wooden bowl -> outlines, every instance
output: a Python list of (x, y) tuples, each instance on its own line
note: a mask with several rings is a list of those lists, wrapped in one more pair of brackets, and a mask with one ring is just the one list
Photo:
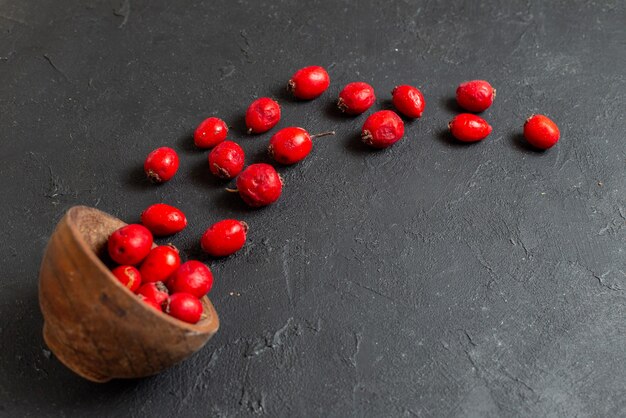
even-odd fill
[(183, 360), (202, 347), (218, 331), (219, 319), (214, 307), (206, 296), (202, 300), (204, 309), (203, 318), (195, 325), (183, 322), (158, 311), (142, 302), (115, 278), (99, 256), (105, 255), (108, 236), (126, 223), (96, 209), (82, 206), (77, 206), (70, 209), (58, 224), (48, 243), (42, 263), (39, 278), (39, 300), (44, 319), (43, 334), (46, 344), (61, 362), (80, 376), (95, 382), (105, 382), (113, 378), (136, 378), (155, 374)]

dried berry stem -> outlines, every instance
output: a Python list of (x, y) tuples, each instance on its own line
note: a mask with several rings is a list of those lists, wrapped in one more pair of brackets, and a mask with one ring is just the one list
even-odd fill
[(327, 131), (322, 133), (311, 135), (312, 140), (313, 139), (326, 136), (334, 135), (336, 134), (335, 131)]

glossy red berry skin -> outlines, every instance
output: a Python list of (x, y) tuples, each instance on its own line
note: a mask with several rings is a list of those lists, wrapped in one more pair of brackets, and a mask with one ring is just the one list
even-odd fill
[(206, 230), (201, 239), (201, 247), (205, 252), (214, 257), (223, 257), (231, 255), (235, 253), (241, 249), (245, 243), (248, 229), (248, 225), (244, 222), (232, 219), (227, 219), (218, 222), (212, 225)]
[(415, 87), (408, 85), (401, 85), (395, 87), (392, 92), (392, 101), (395, 108), (403, 115), (409, 118), (420, 118), (422, 115), (426, 105), (424, 97), (420, 90)]
[(318, 97), (330, 86), (330, 78), (327, 72), (323, 67), (317, 66), (309, 66), (298, 70), (291, 78), (288, 83), (288, 88), (296, 98), (304, 100), (310, 100)]
[(495, 97), (496, 91), (486, 80), (472, 80), (460, 84), (456, 91), (456, 99), (459, 106), (468, 111), (473, 112), (482, 112), (491, 106)]
[(245, 154), (242, 148), (236, 143), (232, 141), (224, 141), (213, 149), (208, 156), (209, 167), (212, 174), (223, 179), (231, 179), (237, 176), (243, 169), (245, 161)]
[(178, 252), (173, 246), (167, 245), (154, 247), (141, 264), (140, 270), (143, 283), (165, 281), (177, 270), (181, 263), (180, 257)]
[(248, 108), (245, 117), (245, 121), (249, 134), (253, 133), (256, 134), (264, 133), (274, 127), (279, 121), (281, 117), (281, 108), (277, 102), (267, 97), (256, 99)]
[(404, 122), (395, 112), (387, 110), (383, 110), (374, 113), (367, 118), (362, 128), (362, 132), (361, 137), (363, 142), (372, 147), (381, 149), (391, 146), (402, 138), (404, 134)]
[(199, 299), (192, 295), (187, 293), (173, 293), (166, 302), (164, 312), (173, 317), (188, 323), (195, 324), (200, 320), (203, 312), (203, 306)]
[(151, 283), (146, 283), (141, 285), (137, 291), (137, 294), (147, 299), (154, 301), (156, 304), (160, 305), (168, 299), (169, 293), (167, 288), (163, 282), (153, 282)]
[(368, 110), (374, 103), (376, 99), (375, 93), (373, 87), (367, 83), (363, 82), (353, 82), (346, 85), (340, 93), (337, 105), (340, 110), (346, 114), (355, 115), (361, 114)]
[(485, 139), (492, 131), (492, 127), (482, 118), (476, 115), (467, 113), (456, 115), (449, 123), (449, 128), (452, 135), (461, 142), (476, 142)]
[(175, 175), (179, 167), (179, 157), (174, 149), (167, 147), (160, 147), (149, 153), (144, 164), (144, 170), (148, 178), (155, 183), (160, 183), (168, 181)]
[(280, 197), (283, 185), (282, 180), (272, 165), (261, 163), (249, 165), (237, 178), (236, 183), (238, 191), (245, 203), (252, 207), (260, 207), (268, 205), (275, 202)]
[(123, 265), (117, 267), (112, 270), (112, 274), (116, 277), (119, 282), (133, 292), (136, 292), (142, 283), (142, 278), (139, 270), (133, 266), (127, 265)]
[(211, 290), (213, 283), (213, 276), (209, 268), (204, 264), (195, 260), (191, 260), (182, 264), (167, 281), (167, 286), (172, 294), (180, 292), (189, 293), (197, 298), (201, 298)]
[(216, 117), (209, 117), (199, 124), (194, 133), (194, 142), (197, 147), (202, 148), (212, 148), (225, 140), (228, 133), (228, 127), (224, 121)]
[(112, 260), (121, 265), (138, 265), (149, 253), (153, 243), (153, 237), (150, 231), (142, 225), (136, 224), (130, 224), (118, 229), (110, 235), (107, 244), (109, 254)]
[(288, 165), (296, 163), (302, 160), (311, 152), (313, 145), (311, 137), (305, 129), (297, 127), (287, 127), (275, 133), (270, 140), (268, 150), (271, 157), (276, 161), (282, 164)]
[(160, 312), (162, 312), (162, 307), (161, 303), (156, 302), (156, 300), (147, 298), (141, 294), (137, 294), (138, 298), (146, 304), (156, 310)]
[(141, 215), (141, 223), (147, 228), (156, 236), (168, 236), (182, 231), (187, 225), (187, 219), (183, 212), (175, 207), (163, 203), (159, 203), (150, 206), (143, 211)]
[(549, 118), (543, 115), (533, 115), (527, 119), (524, 125), (524, 135), (527, 141), (533, 146), (539, 149), (544, 150), (548, 149), (555, 145), (559, 140), (560, 136), (560, 132), (558, 126)]

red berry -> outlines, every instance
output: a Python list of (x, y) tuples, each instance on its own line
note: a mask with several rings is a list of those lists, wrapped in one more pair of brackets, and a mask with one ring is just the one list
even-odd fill
[(180, 257), (178, 251), (172, 246), (167, 245), (154, 247), (144, 260), (140, 267), (141, 276), (144, 283), (153, 282), (164, 281), (177, 270), (181, 263)]
[(144, 164), (144, 170), (146, 174), (151, 181), (159, 183), (169, 181), (176, 173), (179, 166), (179, 158), (176, 152), (172, 149), (168, 147), (161, 147), (149, 153)]
[(383, 110), (374, 113), (367, 118), (362, 128), (362, 141), (375, 148), (385, 148), (392, 145), (403, 137), (404, 131), (404, 124), (401, 118), (395, 112), (388, 110)]
[(213, 282), (213, 276), (209, 268), (204, 264), (198, 261), (191, 260), (182, 264), (167, 281), (167, 285), (172, 293), (182, 292), (189, 293), (198, 298), (200, 298), (208, 293), (211, 289)]
[(171, 316), (180, 320), (193, 324), (197, 323), (201, 318), (203, 311), (203, 306), (199, 299), (189, 293), (175, 293), (170, 296), (165, 305), (165, 312)]
[(112, 271), (112, 273), (117, 279), (119, 281), (131, 291), (134, 292), (141, 286), (142, 278), (140, 272), (137, 268), (129, 265), (124, 265), (116, 267)]
[(461, 82), (456, 91), (456, 99), (459, 106), (471, 112), (482, 112), (491, 106), (495, 97), (496, 91), (487, 81), (481, 80), (474, 80), (462, 83)]
[(240, 173), (244, 166), (245, 156), (243, 149), (236, 143), (232, 141), (224, 141), (213, 149), (208, 156), (209, 167), (211, 172), (218, 177), (225, 179), (230, 179), (235, 177)]
[(482, 140), (488, 136), (492, 132), (492, 128), (487, 121), (476, 115), (467, 113), (463, 113), (458, 115), (451, 120), (448, 125), (451, 133), (455, 138), (463, 142), (474, 142)]
[(534, 147), (544, 150), (549, 149), (557, 143), (560, 137), (560, 132), (558, 126), (549, 118), (543, 115), (533, 115), (527, 119), (524, 125), (524, 135), (527, 141)]
[(279, 163), (288, 165), (293, 164), (302, 160), (311, 152), (313, 145), (311, 137), (306, 130), (298, 127), (287, 127), (275, 133), (270, 140), (268, 150), (271, 157)]
[(283, 185), (282, 180), (276, 171), (271, 165), (263, 163), (249, 165), (237, 178), (236, 182), (239, 194), (247, 205), (254, 207), (259, 207), (268, 205), (276, 201), (280, 197)]
[(330, 79), (328, 74), (324, 68), (319, 66), (309, 66), (298, 70), (291, 78), (288, 83), (288, 87), (295, 97), (299, 99), (308, 100), (313, 99), (321, 95), (330, 85)]
[(343, 112), (353, 115), (357, 115), (365, 112), (373, 105), (376, 99), (373, 87), (367, 83), (363, 82), (353, 82), (346, 85), (339, 95), (337, 106)]
[(212, 148), (226, 139), (228, 132), (228, 127), (224, 121), (215, 117), (209, 117), (199, 124), (194, 133), (194, 142), (197, 147), (204, 148)]
[(161, 303), (157, 303), (154, 299), (150, 299), (140, 294), (139, 293), (138, 298), (141, 300), (146, 304), (150, 306), (156, 310), (162, 312), (162, 308)]
[(150, 283), (146, 283), (140, 286), (136, 294), (143, 296), (145, 298), (153, 301), (160, 305), (168, 299), (169, 293), (167, 288), (163, 282), (154, 282)]
[(257, 134), (266, 132), (275, 126), (279, 122), (281, 115), (281, 110), (279, 104), (275, 101), (267, 97), (263, 97), (256, 100), (248, 107), (245, 118), (246, 125), (248, 129), (248, 134), (253, 133)]
[(159, 203), (150, 206), (141, 213), (141, 223), (152, 232), (155, 236), (165, 236), (174, 234), (183, 230), (187, 224), (187, 220), (183, 212), (176, 208), (167, 204)]
[(425, 107), (425, 100), (420, 90), (412, 86), (406, 85), (395, 86), (392, 92), (392, 100), (393, 104), (398, 111), (405, 116), (411, 118), (419, 118), (421, 117)]
[(118, 229), (112, 233), (108, 240), (108, 251), (112, 260), (121, 265), (138, 265), (149, 253), (153, 243), (153, 237), (149, 230), (143, 226), (138, 224), (131, 224)]
[(232, 219), (227, 219), (215, 223), (206, 230), (201, 239), (201, 248), (210, 255), (216, 257), (223, 257), (233, 254), (241, 249), (245, 243), (248, 229), (248, 225), (244, 222)]

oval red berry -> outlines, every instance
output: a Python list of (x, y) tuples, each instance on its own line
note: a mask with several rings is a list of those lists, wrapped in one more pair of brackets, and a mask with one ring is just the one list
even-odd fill
[(339, 95), (337, 106), (342, 112), (353, 115), (361, 114), (368, 110), (374, 103), (376, 99), (375, 93), (373, 87), (367, 83), (363, 82), (353, 82), (346, 85)]
[(305, 129), (297, 127), (289, 127), (280, 130), (274, 134), (270, 140), (268, 150), (271, 157), (278, 162), (282, 164), (288, 165), (296, 163), (302, 160), (311, 152), (313, 145), (311, 137)]
[(490, 83), (484, 80), (474, 80), (462, 83), (461, 82), (456, 91), (456, 99), (459, 106), (468, 111), (473, 112), (482, 112), (491, 106), (495, 97), (496, 91), (490, 84)]
[(167, 280), (169, 276), (177, 270), (181, 263), (180, 257), (178, 251), (173, 247), (169, 245), (154, 247), (143, 261), (140, 267), (141, 276), (144, 283), (163, 281)]
[(364, 143), (375, 148), (385, 148), (391, 146), (402, 138), (404, 134), (404, 122), (395, 112), (387, 110), (382, 110), (374, 113), (367, 118), (362, 128), (361, 138)]
[(457, 139), (463, 142), (475, 142), (485, 139), (492, 131), (492, 127), (482, 118), (473, 114), (464, 113), (458, 115), (450, 121), (449, 128), (452, 135)]
[(191, 324), (196, 324), (201, 318), (203, 311), (203, 306), (199, 299), (192, 295), (187, 293), (175, 293), (170, 296), (165, 305), (165, 312), (175, 318)]
[(267, 97), (263, 97), (256, 100), (248, 107), (245, 118), (246, 125), (248, 129), (248, 133), (253, 133), (257, 134), (265, 132), (271, 129), (279, 122), (281, 115), (281, 110), (279, 104), (275, 101)]
[(121, 283), (131, 291), (136, 292), (142, 283), (142, 278), (139, 270), (133, 266), (127, 265), (123, 265), (117, 267), (112, 270), (112, 274), (116, 277), (119, 282)]
[(533, 115), (527, 119), (524, 125), (524, 135), (527, 141), (536, 148), (544, 150), (548, 149), (555, 145), (559, 141), (560, 133), (558, 126), (549, 118), (543, 115)]
[(152, 181), (158, 183), (169, 181), (176, 173), (179, 167), (179, 158), (177, 153), (172, 148), (166, 147), (161, 147), (149, 153), (144, 163), (144, 170), (148, 178)]
[(296, 98), (304, 100), (310, 100), (318, 97), (330, 86), (330, 78), (327, 72), (323, 67), (317, 66), (309, 66), (296, 71), (289, 81), (287, 86)]
[(281, 194), (283, 185), (282, 180), (276, 171), (271, 165), (263, 163), (249, 165), (238, 177), (236, 181), (238, 192), (246, 204), (253, 207), (259, 207), (268, 205), (277, 201)]
[(226, 139), (228, 132), (228, 127), (224, 121), (216, 117), (209, 117), (199, 124), (194, 133), (194, 142), (197, 147), (202, 148), (212, 148)]
[(112, 260), (121, 265), (138, 265), (149, 253), (153, 243), (153, 237), (150, 231), (142, 225), (136, 224), (131, 224), (118, 229), (109, 236), (108, 241), (108, 251)]
[(248, 225), (244, 222), (232, 219), (227, 219), (218, 222), (212, 225), (206, 230), (201, 239), (201, 248), (210, 255), (216, 257), (224, 257), (233, 254), (241, 249), (245, 243), (248, 229)]
[(245, 163), (245, 154), (242, 148), (236, 143), (232, 141), (224, 141), (213, 149), (208, 156), (209, 167), (212, 174), (223, 179), (231, 179), (237, 176), (243, 168)]
[(150, 206), (141, 213), (141, 223), (147, 228), (156, 236), (166, 236), (174, 234), (183, 230), (187, 224), (187, 220), (183, 212), (175, 207), (163, 203), (159, 203)]
[(191, 294), (197, 298), (201, 298), (211, 290), (213, 283), (213, 276), (209, 268), (204, 264), (198, 261), (191, 260), (182, 264), (167, 281), (167, 286), (171, 293), (183, 292)]
[(415, 87), (407, 85), (399, 85), (401, 86), (396, 86), (392, 92), (392, 101), (395, 108), (403, 115), (410, 118), (420, 118), (422, 115), (425, 108), (425, 100), (420, 90)]
[(154, 282), (152, 283), (146, 283), (141, 285), (138, 290), (137, 294), (146, 299), (153, 301), (160, 306), (164, 302), (168, 299), (169, 293), (167, 287), (161, 282)]

